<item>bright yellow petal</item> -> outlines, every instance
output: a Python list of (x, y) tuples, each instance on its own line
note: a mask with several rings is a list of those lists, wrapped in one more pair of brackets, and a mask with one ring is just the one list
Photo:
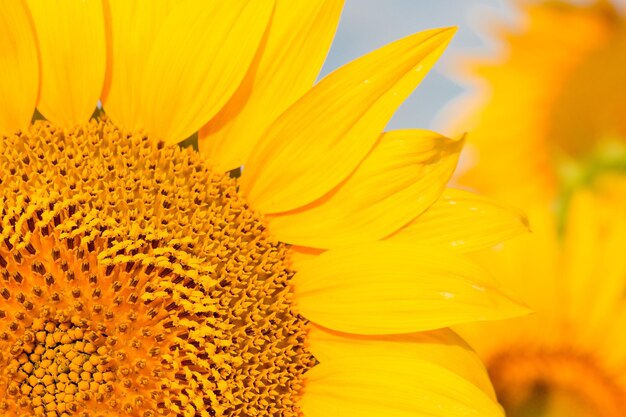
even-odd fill
[(330, 248), (354, 243), (378, 240), (401, 228), (435, 202), (455, 169), (462, 141), (455, 141), (426, 130), (400, 130), (383, 134), (371, 152), (350, 177), (330, 193), (314, 203), (297, 210), (268, 217), (272, 233), (283, 242), (318, 248)]
[(110, 14), (108, 33), (109, 37), (108, 42), (110, 56), (107, 65), (107, 71), (102, 99), (103, 106), (108, 116), (119, 126), (134, 130), (140, 129), (142, 125), (139, 116), (142, 112), (138, 109), (139, 103), (139, 94), (138, 87), (146, 69), (146, 63), (157, 33), (174, 5), (172, 0), (131, 1), (125, 0), (109, 0)]
[(466, 417), (470, 416), (491, 417), (503, 417), (503, 412), (496, 402), (474, 385), (463, 378), (444, 368), (428, 362), (416, 359), (408, 360), (402, 357), (384, 356), (364, 356), (320, 363), (307, 373), (302, 401), (302, 411), (306, 417), (344, 417), (348, 416), (371, 417), (427, 417)]
[(152, 135), (169, 143), (178, 143), (194, 133), (220, 110), (240, 84), (250, 65), (265, 31), (273, 6), (273, 1), (219, 0), (190, 0), (173, 9), (161, 27), (147, 60), (139, 91), (143, 116), (144, 128)]
[(308, 247), (294, 246), (290, 246), (290, 259), (294, 270), (299, 270), (302, 266), (302, 265), (315, 258), (325, 251), (322, 250)]
[(41, 64), (41, 88), (38, 109), (48, 120), (60, 126), (72, 126), (86, 122), (95, 111), (102, 89), (105, 75), (106, 55), (104, 18), (102, 1), (68, 0), (28, 0), (35, 27), (39, 45)]
[(10, 133), (20, 129), (25, 129), (29, 124), (35, 109), (39, 87), (39, 66), (37, 52), (37, 47), (30, 18), (25, 3), (21, 1), (8, 1), (0, 7), (0, 58), (0, 135)]
[(385, 242), (367, 244), (328, 250), (300, 267), (293, 280), (296, 310), (312, 322), (334, 330), (360, 334), (384, 334), (407, 333), (440, 328), (464, 322), (510, 318), (524, 314), (528, 311), (497, 290), (488, 272), (465, 258), (443, 249), (423, 247)]
[(219, 170), (226, 171), (244, 165), (251, 151), (269, 125), (289, 106), (311, 88), (321, 68), (334, 35), (344, 0), (279, 0), (276, 5), (266, 37), (241, 86), (222, 110), (206, 125), (200, 130), (199, 139), (200, 151), (206, 155)]
[(452, 371), (478, 387), (493, 400), (496, 400), (494, 390), (484, 365), (469, 345), (455, 333), (449, 329), (440, 329), (431, 331), (399, 335), (357, 335), (338, 332), (312, 325), (307, 336), (307, 346), (316, 359), (323, 363), (328, 361), (359, 356), (395, 356), (404, 357), (408, 361), (415, 359), (424, 360)]
[(519, 234), (527, 232), (529, 228), (527, 218), (518, 212), (497, 203), (491, 200), (466, 191), (451, 189), (446, 189), (439, 200), (424, 213), (406, 226), (386, 239), (393, 242), (416, 243), (421, 245), (453, 248), (462, 252), (468, 252), (487, 248)]
[(564, 287), (557, 277), (562, 276), (561, 238), (557, 234), (554, 214), (542, 204), (538, 208), (528, 210), (530, 222), (533, 228), (532, 233), (527, 233), (488, 249), (472, 253), (472, 259), (490, 270), (506, 290), (526, 304), (536, 313), (516, 319), (489, 323), (469, 323), (455, 328), (484, 359), (498, 354), (504, 347), (519, 345), (521, 339), (536, 347), (538, 344), (558, 349), (564, 339), (563, 331), (567, 332), (566, 341), (570, 339), (571, 333), (562, 327), (563, 322), (562, 318), (568, 302), (564, 296)]
[(455, 32), (449, 29), (437, 29), (416, 34), (400, 40), (367, 55), (330, 74), (285, 112), (268, 130), (252, 154), (243, 172), (241, 188), (256, 208), (266, 213), (274, 213), (292, 210), (316, 200), (334, 188), (350, 174), (373, 147), (382, 130), (396, 109), (420, 82), (435, 62)]

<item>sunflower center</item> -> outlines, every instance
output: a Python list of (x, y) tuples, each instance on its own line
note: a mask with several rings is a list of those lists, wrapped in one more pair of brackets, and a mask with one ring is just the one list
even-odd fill
[(0, 362), (0, 411), (2, 415), (69, 416), (188, 416), (299, 415), (298, 405), (303, 373), (315, 363), (305, 348), (306, 323), (292, 312), (288, 248), (270, 236), (260, 218), (238, 193), (236, 180), (213, 172), (194, 151), (165, 146), (144, 136), (120, 131), (107, 121), (94, 121), (73, 130), (60, 130), (38, 121), (28, 131), (0, 139)]
[(563, 351), (564, 352), (522, 353), (511, 352), (497, 356), (488, 363), (488, 368), (499, 399), (509, 417), (537, 417), (554, 415), (576, 417), (607, 416), (621, 416), (626, 405), (625, 393), (614, 381), (597, 366), (597, 360), (591, 357)]
[(9, 365), (8, 374), (11, 378), (8, 388), (8, 395), (15, 396), (21, 393), (23, 406), (29, 406), (36, 414), (73, 412), (77, 410), (77, 403), (87, 401), (90, 395), (102, 398), (113, 389), (114, 374), (107, 365), (109, 360), (107, 347), (93, 343), (91, 339), (98, 339), (97, 335), (86, 335), (81, 326), (73, 326), (70, 320), (64, 321), (36, 319), (24, 333), (22, 339), (21, 352), (18, 357), (13, 359)]

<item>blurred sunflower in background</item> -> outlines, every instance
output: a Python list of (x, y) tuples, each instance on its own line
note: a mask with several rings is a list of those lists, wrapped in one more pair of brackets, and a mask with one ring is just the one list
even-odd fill
[[(471, 171), (466, 174), (464, 181), (492, 194), (504, 196), (508, 201), (523, 207), (530, 200), (542, 199), (549, 202), (570, 182), (579, 178), (615, 153), (623, 153), (626, 145), (626, 120), (621, 102), (626, 86), (622, 69), (626, 64), (626, 21), (624, 15), (609, 0), (595, 0), (590, 2), (544, 1), (517, 1), (521, 21), (517, 27), (511, 27), (499, 22), (486, 22), (494, 37), (500, 40), (501, 54), (488, 58), (467, 58), (459, 64), (464, 68), (460, 77), (475, 89), (453, 105), (457, 130), (472, 132), (468, 148), (479, 149)], [(503, 142), (509, 151), (501, 152)]]
[[(160, 2), (31, 0), (6, 2), (0, 10), (0, 277), (0, 412), (6, 416), (250, 416), (409, 416), (502, 416), (484, 367), (470, 348), (446, 326), (470, 321), (507, 318), (527, 311), (497, 290), (489, 273), (463, 256), (526, 230), (524, 217), (471, 193), (445, 189), (463, 142), (420, 129), (380, 133), (395, 110), (431, 68), (453, 35), (451, 29), (437, 29), (409, 36), (358, 59), (313, 85), (332, 39), (342, 1), (212, 1)], [(175, 145), (196, 134), (199, 152)], [(41, 116), (31, 120), (35, 107)]]
[[(570, 417), (621, 416), (626, 405), (626, 340), (623, 335), (626, 324), (626, 304), (623, 299), (626, 288), (626, 263), (623, 256), (624, 240), (626, 236), (626, 205), (607, 195), (599, 195), (596, 188), (577, 190), (572, 199), (563, 232), (559, 232), (556, 215), (544, 207), (528, 209), (533, 233), (507, 242), (496, 249), (477, 254), (476, 259), (490, 265), (496, 275), (537, 313), (527, 317), (491, 324), (462, 326), (458, 330), (477, 351), (485, 362), (499, 399), (510, 417), (566, 416)], [(612, 188), (616, 185), (611, 179), (606, 185)]]
[(478, 260), (488, 264), (537, 314), (493, 326), (464, 326), (460, 331), (485, 360), (500, 400), (510, 417), (541, 416), (622, 416), (626, 407), (626, 350), (623, 340), (626, 272), (623, 250), (626, 239), (625, 215), (626, 153), (626, 113), (622, 103), (625, 92), (626, 28), (623, 12), (609, 1), (586, 2), (542, 1), (519, 2), (522, 24), (514, 29), (498, 23), (492, 25), (505, 50), (496, 58), (467, 60), (466, 73), (477, 89), (453, 105), (455, 126), (467, 126), (475, 160), (459, 182), (527, 211), (533, 233), (476, 255)]

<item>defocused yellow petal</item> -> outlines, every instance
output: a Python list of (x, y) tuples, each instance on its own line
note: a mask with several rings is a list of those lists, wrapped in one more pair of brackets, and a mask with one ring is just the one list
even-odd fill
[(416, 34), (402, 39), (369, 54), (341, 68), (325, 78), (284, 113), (268, 130), (251, 155), (242, 175), (241, 188), (255, 207), (265, 213), (274, 213), (292, 210), (318, 199), (335, 187), (351, 173), (373, 147), (381, 132), (396, 109), (421, 81), (440, 55), (455, 32), (450, 29), (437, 29)]
[(343, 358), (343, 359), (321, 363), (308, 372), (302, 402), (302, 411), (306, 417), (343, 417), (348, 416), (371, 417), (414, 417), (418, 416), (439, 417), (466, 417), (470, 416), (491, 417), (503, 417), (503, 412), (496, 402), (473, 384), (446, 369), (423, 360), (389, 356)]
[(580, 333), (584, 335), (583, 326), (592, 332), (598, 331), (599, 335), (593, 335), (592, 339), (596, 344), (604, 331), (607, 317), (611, 317), (620, 306), (624, 304), (624, 292), (626, 288), (626, 257), (623, 256), (626, 233), (626, 205), (622, 202), (608, 202), (596, 193), (589, 190), (580, 190), (572, 197), (569, 207), (563, 249), (564, 262), (563, 269), (563, 279), (559, 282), (567, 305), (561, 313), (581, 327)]
[(485, 270), (463, 257), (442, 249), (386, 242), (377, 242), (329, 250), (301, 266), (293, 280), (296, 307), (298, 312), (313, 322), (334, 330), (360, 334), (384, 334), (407, 333), (440, 328), (464, 322), (510, 318), (527, 313), (526, 309), (513, 301), (496, 289), (491, 277)]
[(486, 267), (498, 280), (507, 291), (532, 309), (534, 313), (524, 317), (499, 322), (464, 324), (455, 328), (485, 360), (503, 350), (514, 349), (524, 341), (524, 349), (532, 350), (539, 346), (535, 343), (545, 344), (547, 350), (558, 349), (562, 344), (561, 318), (566, 302), (558, 277), (562, 275), (561, 250), (561, 239), (557, 234), (553, 213), (542, 205), (538, 208), (529, 210), (528, 214), (533, 229), (532, 233), (526, 233), (485, 250), (471, 253), (472, 260)]
[(139, 91), (144, 127), (150, 134), (169, 143), (176, 143), (190, 136), (218, 112), (238, 87), (247, 71), (263, 36), (273, 7), (273, 1), (219, 0), (189, 0), (182, 5), (173, 9), (162, 25), (148, 57)]
[(312, 325), (307, 336), (307, 346), (316, 359), (323, 363), (327, 361), (348, 358), (355, 356), (393, 356), (404, 357), (408, 361), (415, 359), (425, 360), (452, 371), (478, 387), (495, 402), (495, 394), (487, 372), (483, 364), (476, 354), (466, 342), (450, 329), (442, 329), (408, 334), (394, 335), (357, 335), (339, 332)]
[(8, 134), (17, 130), (26, 128), (30, 122), (35, 109), (39, 86), (39, 67), (36, 42), (29, 14), (23, 1), (8, 1), (0, 7), (0, 58), (0, 135)]
[(602, 240), (608, 236), (608, 225), (602, 225), (604, 219), (599, 215), (601, 207), (590, 191), (581, 191), (572, 197), (568, 214), (567, 230), (563, 249), (565, 258), (569, 261), (564, 264), (564, 271), (567, 281), (562, 284), (568, 305), (562, 314), (572, 316), (577, 323), (579, 318), (587, 316), (592, 306), (588, 305), (589, 295), (595, 295), (599, 283), (597, 277), (598, 261), (602, 258), (603, 244)]
[(436, 246), (452, 248), (464, 252), (474, 251), (489, 247), (524, 232), (529, 230), (527, 218), (518, 212), (487, 198), (465, 191), (453, 189), (446, 189), (438, 200), (425, 212), (406, 226), (386, 239), (393, 242), (415, 243), (427, 246)]
[(279, 0), (276, 4), (266, 37), (260, 49), (240, 87), (222, 110), (206, 125), (199, 132), (199, 148), (219, 170), (226, 171), (243, 165), (264, 131), (281, 113), (312, 86), (321, 68), (334, 35), (344, 0)]
[(103, 106), (107, 114), (117, 125), (134, 130), (140, 129), (142, 125), (140, 118), (138, 86), (146, 70), (146, 63), (157, 33), (173, 6), (174, 0), (143, 0), (139, 1), (117, 0), (107, 0), (110, 7), (110, 18), (108, 32), (109, 51), (110, 55), (107, 65), (107, 71), (102, 99)]
[(520, 1), (519, 15), (523, 17), (524, 25), (510, 25), (501, 20), (491, 23), (490, 36), (503, 44), (500, 53), (490, 54), (488, 58), (473, 56), (455, 66), (462, 69), (465, 84), (472, 83), (472, 93), (461, 98), (450, 108), (456, 110), (447, 114), (448, 128), (472, 132), (468, 140), (468, 147), (475, 145), (479, 161), (464, 174), (463, 183), (515, 206), (524, 207), (528, 201), (541, 199), (548, 205), (559, 192), (557, 162), (566, 154), (573, 155), (585, 152), (607, 137), (626, 135), (626, 120), (623, 116), (622, 99), (626, 84), (621, 69), (626, 61), (623, 14), (615, 10), (610, 1), (597, 0), (583, 2), (561, 1)]
[(69, 127), (86, 122), (95, 110), (102, 90), (105, 74), (106, 54), (103, 6), (102, 1), (66, 0), (28, 0), (35, 27), (39, 45), (41, 64), (41, 85), (38, 109), (45, 117), (56, 125)]
[(455, 168), (463, 141), (455, 141), (426, 130), (400, 130), (383, 134), (371, 152), (348, 179), (320, 200), (293, 212), (282, 213), (268, 218), (272, 233), (283, 242), (311, 247), (328, 248), (354, 243), (378, 240), (401, 228), (435, 202), (444, 188)]

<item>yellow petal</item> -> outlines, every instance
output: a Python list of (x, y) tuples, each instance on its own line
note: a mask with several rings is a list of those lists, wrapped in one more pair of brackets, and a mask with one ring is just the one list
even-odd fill
[(359, 334), (385, 334), (408, 333), (445, 327), (464, 322), (510, 318), (524, 314), (529, 311), (501, 293), (485, 270), (463, 257), (442, 249), (386, 242), (366, 244), (328, 250), (300, 267), (293, 280), (296, 310), (311, 321), (330, 329)]
[(389, 356), (366, 356), (343, 359), (321, 363), (307, 373), (302, 401), (302, 411), (306, 417), (343, 417), (348, 416), (371, 417), (414, 417), (418, 416), (439, 417), (466, 417), (470, 416), (491, 417), (504, 417), (503, 412), (496, 402), (474, 385), (463, 378), (444, 368), (423, 360)]
[(11, 133), (19, 129), (24, 129), (29, 125), (35, 109), (39, 87), (39, 67), (36, 43), (31, 21), (24, 1), (8, 1), (0, 7), (0, 68), (0, 135)]
[(396, 109), (420, 82), (435, 62), (451, 38), (454, 30), (438, 29), (423, 32), (407, 37), (371, 53), (345, 66), (326, 77), (284, 113), (268, 130), (251, 155), (242, 175), (241, 188), (256, 208), (266, 213), (274, 213), (292, 210), (318, 199), (336, 186), (350, 174), (373, 147), (382, 130)]
[[(529, 209), (528, 213), (533, 229), (533, 233), (527, 233), (491, 248), (470, 254), (473, 260), (487, 267), (501, 283), (502, 287), (533, 309), (537, 313), (525, 317), (499, 322), (466, 324), (455, 328), (483, 358), (499, 353), (503, 346), (515, 346), (520, 340), (539, 341), (549, 347), (555, 347), (561, 343), (564, 329), (563, 322), (563, 315), (567, 307), (567, 298), (564, 294), (566, 287), (558, 278), (563, 276), (562, 236), (558, 236), (554, 213), (541, 203), (534, 208)], [(567, 341), (571, 338), (568, 334)]]
[(282, 0), (277, 2), (265, 39), (240, 87), (222, 110), (206, 125), (199, 132), (199, 148), (218, 169), (225, 171), (244, 165), (251, 151), (269, 125), (289, 106), (312, 86), (324, 61), (338, 22), (344, 0)]
[(249, 67), (265, 31), (273, 6), (273, 1), (219, 0), (189, 0), (172, 10), (159, 31), (147, 60), (139, 91), (144, 127), (148, 133), (169, 143), (178, 143), (195, 132), (219, 111), (232, 95), (241, 82)]
[(108, 116), (119, 126), (123, 126), (128, 129), (137, 130), (142, 127), (140, 116), (138, 87), (146, 69), (146, 63), (157, 33), (171, 10), (174, 2), (170, 0), (133, 1), (123, 0), (109, 0), (110, 14), (108, 36), (110, 58), (107, 63), (107, 71), (102, 99), (103, 106)]
[(393, 242), (412, 243), (428, 246), (435, 246), (452, 248), (464, 252), (475, 251), (489, 247), (519, 234), (527, 232), (529, 228), (527, 218), (516, 211), (496, 202), (469, 192), (455, 189), (446, 189), (438, 200), (429, 209), (406, 226), (386, 239)]
[(378, 240), (401, 228), (436, 201), (453, 172), (457, 162), (462, 141), (455, 141), (426, 130), (401, 130), (383, 134), (371, 152), (351, 176), (330, 193), (313, 203), (298, 210), (267, 217), (272, 233), (283, 242), (318, 248), (330, 248), (354, 243)]
[(41, 64), (41, 88), (38, 109), (48, 120), (60, 126), (71, 126), (86, 122), (95, 110), (102, 90), (105, 75), (106, 55), (104, 18), (102, 1), (68, 0), (28, 0), (35, 27), (39, 45)]
[(318, 361), (323, 362), (357, 356), (395, 356), (404, 357), (408, 361), (415, 359), (425, 360), (454, 372), (479, 388), (493, 400), (496, 400), (495, 393), (486, 370), (482, 362), (473, 350), (466, 342), (450, 329), (440, 329), (431, 331), (398, 335), (357, 335), (333, 331), (316, 325), (312, 325), (307, 336), (307, 347)]
[(299, 270), (302, 265), (315, 258), (325, 251), (313, 248), (297, 246), (290, 246), (290, 251), (289, 249), (291, 263), (294, 270)]
[[(559, 283), (562, 288), (561, 292), (566, 300), (566, 307), (562, 313), (579, 324), (581, 329), (586, 328), (593, 332), (603, 333), (607, 317), (612, 317), (624, 303), (624, 294), (626, 287), (626, 259), (623, 255), (624, 251), (624, 238), (626, 234), (626, 205), (622, 197), (612, 201), (608, 201), (597, 193), (597, 188), (592, 191), (583, 189), (578, 191), (572, 196), (567, 214), (563, 248), (564, 255), (563, 278)], [(597, 342), (602, 335), (592, 335), (592, 340)]]

